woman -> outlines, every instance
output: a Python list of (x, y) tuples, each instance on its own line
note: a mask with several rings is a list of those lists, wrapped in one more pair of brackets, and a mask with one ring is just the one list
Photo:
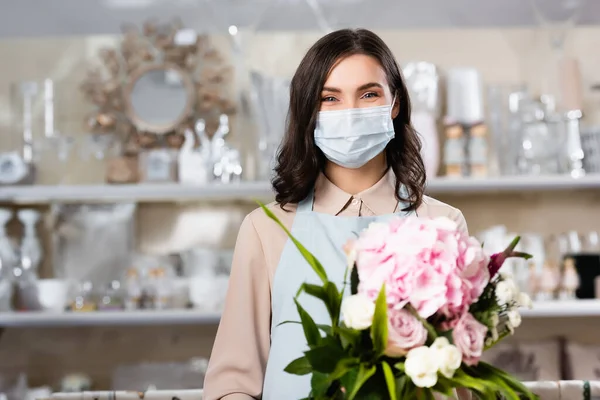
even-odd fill
[[(268, 206), (292, 232), (325, 266), (330, 279), (341, 283), (346, 264), (342, 248), (346, 241), (373, 221), (385, 220), (394, 214), (452, 218), (466, 233), (466, 222), (460, 211), (424, 195), (425, 175), (418, 136), (411, 126), (409, 96), (398, 66), (390, 50), (378, 36), (368, 30), (341, 30), (327, 35), (314, 44), (301, 62), (292, 80), (287, 131), (279, 155), (273, 184), (277, 202)], [(306, 397), (310, 391), (310, 378), (286, 374), (283, 369), (289, 362), (302, 355), (307, 346), (301, 327), (296, 324), (278, 325), (285, 320), (299, 320), (293, 298), (301, 283), (318, 279), (281, 229), (259, 209), (248, 215), (241, 226), (236, 247), (225, 308), (218, 331), (205, 380), (205, 400), (238, 399), (292, 400)], [(327, 312), (314, 299), (301, 297), (300, 302), (318, 322), (327, 322)]]

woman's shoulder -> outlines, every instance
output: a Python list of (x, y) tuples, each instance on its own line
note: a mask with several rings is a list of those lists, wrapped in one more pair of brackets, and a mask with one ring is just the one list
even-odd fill
[[(251, 223), (254, 227), (259, 236), (268, 236), (279, 233), (284, 233), (283, 229), (272, 219), (262, 207), (259, 207), (248, 214), (245, 219), (244, 223)], [(279, 203), (273, 202), (265, 205), (265, 208), (273, 215), (289, 230), (291, 229), (296, 212), (297, 206), (296, 204), (287, 204), (282, 208)]]
[(446, 217), (456, 222), (461, 230), (468, 234), (467, 224), (461, 211), (457, 208), (433, 198), (428, 196), (423, 196), (423, 200), (422, 203), (417, 210), (417, 215), (431, 218)]
[(437, 217), (453, 215), (461, 210), (448, 204), (431, 197), (427, 196), (423, 196), (423, 200), (417, 211), (420, 215), (422, 213), (432, 217)]

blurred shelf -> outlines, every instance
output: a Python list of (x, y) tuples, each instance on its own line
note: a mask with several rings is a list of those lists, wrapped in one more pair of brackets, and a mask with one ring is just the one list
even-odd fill
[[(254, 26), (259, 30), (278, 31), (324, 31), (322, 20), (328, 21), (333, 28), (344, 27), (363, 27), (381, 30), (397, 29), (515, 27), (532, 26), (537, 24), (531, 1), (521, 0), (488, 1), (474, 0), (423, 0), (415, 2), (388, 0), (319, 1), (317, 6), (322, 14), (320, 21), (307, 1), (239, 0), (211, 0), (204, 2), (189, 0), (56, 0), (50, 1), (28, 0), (4, 1), (0, 18), (0, 37), (23, 37), (118, 34), (123, 23), (141, 24), (143, 20), (158, 17), (166, 19), (180, 16), (186, 27), (203, 32), (208, 31), (226, 33), (228, 25), (236, 25), (242, 28)], [(578, 22), (583, 25), (598, 24), (600, 20), (600, 1), (585, 1)], [(545, 0), (551, 10), (557, 10), (561, 0)], [(555, 11), (550, 18), (558, 19)], [(270, 5), (266, 11), (265, 3)]]
[(175, 184), (177, 183), (155, 184), (102, 185), (26, 186), (20, 186), (0, 187), (0, 202), (8, 202), (20, 204), (40, 204), (54, 202), (88, 202), (92, 203), (103, 202), (162, 202), (185, 201), (242, 201), (269, 200), (273, 197), (270, 182), (243, 182), (228, 184), (213, 184), (202, 186)]
[(516, 192), (559, 191), (581, 190), (600, 189), (600, 174), (593, 174), (580, 178), (576, 179), (567, 175), (547, 176), (508, 176), (485, 178), (457, 179), (455, 178), (437, 178), (430, 181), (426, 191), (431, 194), (450, 194), (473, 193)]
[[(106, 326), (142, 326), (165, 325), (217, 325), (220, 320), (220, 314), (203, 312), (191, 309), (192, 310), (170, 310), (108, 311), (86, 312), (8, 312), (0, 313), (0, 328), (21, 327), (61, 327)], [(534, 302), (532, 310), (521, 310), (523, 318), (532, 319), (600, 317), (600, 300), (586, 300), (558, 301)]]
[(133, 326), (166, 325), (217, 325), (220, 320), (220, 313), (207, 313), (196, 310), (141, 310), (139, 311), (108, 311), (86, 312), (6, 312), (0, 313), (0, 327), (62, 327), (85, 326)]
[(600, 300), (592, 299), (587, 299), (583, 300), (559, 300), (539, 302), (534, 302), (533, 308), (529, 310), (521, 310), (521, 313), (524, 318), (571, 318), (594, 317), (600, 317)]
[[(85, 202), (93, 203), (104, 202), (174, 202), (197, 201), (270, 201), (274, 198), (270, 182), (245, 182), (230, 184), (212, 184), (203, 186), (183, 185), (174, 183), (160, 184), (146, 184), (114, 185), (14, 186), (0, 187), (0, 202), (22, 204), (42, 204), (54, 202), (76, 203)], [(426, 192), (431, 195), (446, 194), (482, 194), (500, 192), (522, 192), (588, 190), (600, 190), (600, 175), (590, 175), (576, 180), (568, 176), (528, 177), (507, 177), (472, 179), (459, 179), (437, 178), (429, 181)]]

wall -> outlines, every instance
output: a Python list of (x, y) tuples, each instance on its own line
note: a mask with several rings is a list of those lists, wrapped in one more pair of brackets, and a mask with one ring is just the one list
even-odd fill
[[(29, 329), (8, 329), (0, 342), (0, 372), (26, 370), (34, 384), (55, 383), (64, 372), (77, 371), (80, 367), (92, 374), (103, 388), (109, 383), (108, 369), (119, 363), (143, 359), (170, 360), (184, 360), (196, 355), (209, 356), (214, 327), (156, 327), (152, 328), (90, 328), (41, 330)], [(480, 69), (485, 79), (492, 83), (530, 83), (532, 87), (541, 87), (540, 56), (545, 45), (544, 38), (533, 29), (490, 30), (443, 30), (380, 32), (401, 62), (412, 60), (429, 60), (444, 68), (455, 66), (474, 66)], [(85, 64), (93, 59), (99, 48), (116, 43), (113, 37), (73, 37), (0, 41), (0, 53), (2, 57), (0, 88), (0, 149), (5, 150), (19, 146), (19, 135), (11, 128), (9, 87), (12, 83), (28, 79), (54, 78), (59, 82), (58, 129), (63, 132), (76, 135), (84, 133), (82, 122), (89, 109), (80, 99), (77, 87), (85, 72)], [(560, 232), (569, 229), (591, 230), (600, 226), (599, 193), (510, 194), (469, 197), (463, 196), (446, 196), (441, 199), (463, 209), (473, 233), (492, 224), (503, 223), (516, 231)], [(317, 33), (258, 34), (248, 39), (246, 51), (248, 65), (270, 74), (291, 76), (305, 50), (321, 35)], [(588, 118), (589, 122), (600, 122), (600, 99), (586, 88), (600, 80), (600, 54), (596, 50), (600, 28), (581, 28), (574, 31), (569, 41), (568, 51), (581, 58)], [(180, 205), (142, 205), (139, 215), (138, 234), (141, 248), (152, 248), (155, 243), (167, 240), (174, 235), (163, 228), (180, 215)], [(228, 207), (224, 210), (237, 210), (226, 222), (230, 226), (218, 239), (219, 244), (226, 247), (232, 245), (241, 218), (250, 206)], [(196, 225), (197, 232), (189, 225), (187, 235), (197, 235), (199, 243), (203, 240), (203, 227)], [(204, 205), (187, 206), (187, 212), (206, 210)], [(238, 129), (234, 136), (238, 142), (245, 133)], [(220, 37), (219, 42), (226, 49), (226, 41)], [(542, 325), (546, 328), (557, 324), (548, 322)], [(531, 321), (531, 328), (541, 326)]]

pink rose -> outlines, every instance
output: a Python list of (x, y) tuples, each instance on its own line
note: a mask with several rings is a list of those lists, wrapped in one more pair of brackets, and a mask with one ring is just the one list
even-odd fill
[(391, 357), (400, 357), (404, 355), (411, 349), (424, 345), (427, 339), (427, 331), (420, 321), (408, 311), (404, 309), (394, 310), (396, 309), (388, 309), (388, 341), (385, 354)]
[(481, 247), (481, 245), (475, 238), (469, 238), (467, 242), (467, 246), (463, 253), (461, 258), (462, 266), (462, 277), (469, 283), (470, 287), (469, 294), (471, 301), (477, 300), (488, 284), (490, 280), (490, 273), (488, 269), (489, 258), (485, 253)]
[(463, 356), (463, 361), (468, 365), (475, 365), (478, 363), (483, 351), (485, 338), (488, 330), (487, 327), (482, 324), (473, 317), (473, 315), (467, 312), (457, 322), (452, 333), (454, 344), (461, 352)]

